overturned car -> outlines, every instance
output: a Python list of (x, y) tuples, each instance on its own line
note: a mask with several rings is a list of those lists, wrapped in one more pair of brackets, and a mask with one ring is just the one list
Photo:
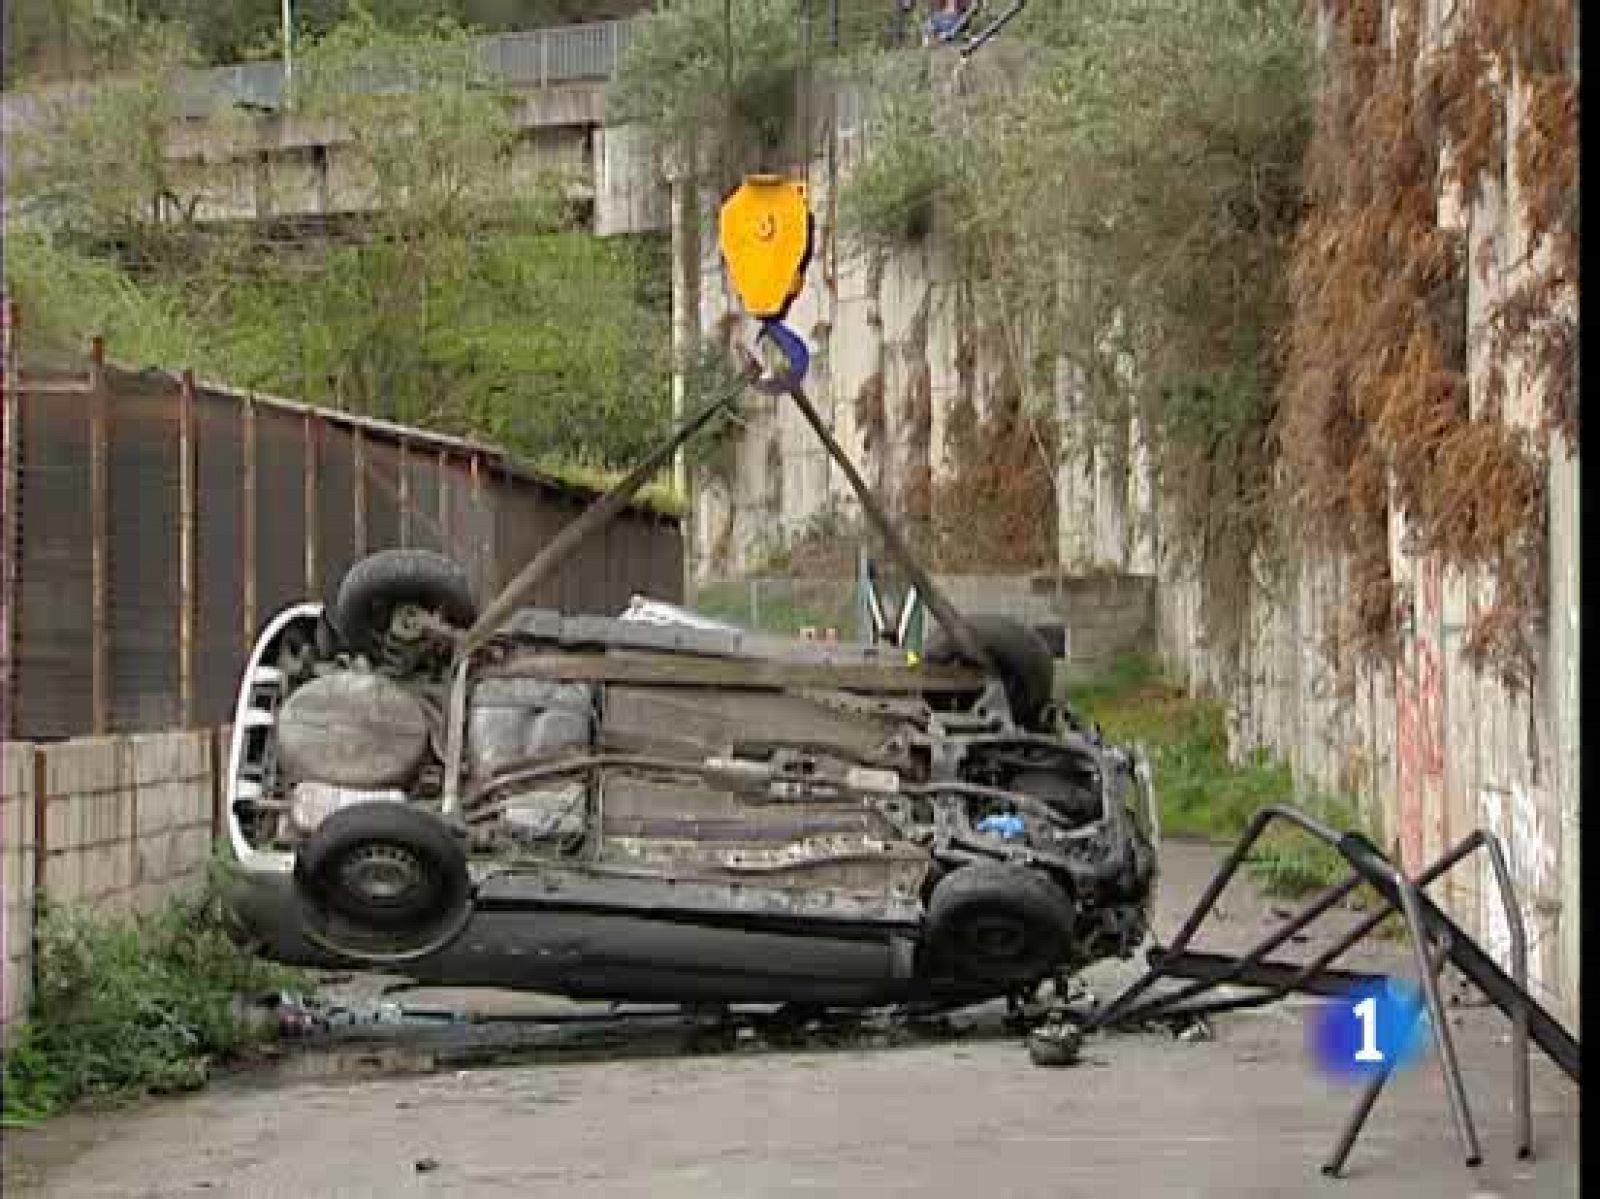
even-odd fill
[(517, 609), (465, 656), (459, 635), (481, 615), (462, 570), (431, 551), (387, 550), (356, 563), (330, 604), (303, 603), (278, 614), (259, 637), (242, 676), (233, 735), (225, 816), (236, 866), (232, 910), (267, 955), (303, 965), (375, 965), (428, 982), (528, 988), (588, 998), (675, 1002), (784, 1002), (852, 1006), (1012, 995), (1108, 956), (1129, 956), (1144, 936), (1155, 865), (1149, 775), (1128, 751), (1104, 743), (1053, 701), (1053, 659), (1032, 631), (1004, 619), (967, 618), (989, 661), (977, 668), (936, 628), (921, 659), (889, 645), (856, 646), (761, 635), (704, 622), (576, 616)]

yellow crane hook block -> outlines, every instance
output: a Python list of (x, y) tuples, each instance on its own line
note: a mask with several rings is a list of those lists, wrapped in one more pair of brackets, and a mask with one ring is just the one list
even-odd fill
[(812, 226), (804, 184), (773, 175), (751, 175), (722, 204), (719, 221), (720, 247), (735, 287), (749, 315), (759, 319), (780, 319), (799, 292), (812, 249)]

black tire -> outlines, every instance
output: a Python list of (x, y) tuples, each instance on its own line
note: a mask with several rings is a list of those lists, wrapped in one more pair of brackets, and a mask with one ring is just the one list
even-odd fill
[(464, 928), (472, 909), (472, 891), (464, 845), (439, 817), (402, 803), (375, 800), (342, 808), (326, 819), (299, 849), (294, 871), (308, 938), (341, 955), (364, 961), (400, 961), (439, 949)]
[(1069, 897), (1056, 884), (1024, 867), (1001, 863), (979, 863), (958, 868), (938, 883), (929, 902), (924, 945), (932, 971), (968, 983), (1005, 986), (1026, 985), (1047, 977), (1071, 956), (1077, 914)]
[(396, 606), (409, 603), (436, 612), (441, 618), (460, 628), (470, 627), (477, 619), (477, 605), (468, 577), (459, 565), (434, 551), (411, 549), (388, 549), (369, 556), (354, 564), (342, 580), (328, 619), (346, 645), (370, 655), (377, 653), (379, 640)]
[(324, 661), (332, 660), (344, 647), (339, 632), (330, 619), (329, 613), (325, 610), (317, 621), (315, 631), (315, 645), (318, 657)]
[[(993, 657), (1016, 723), (1025, 727), (1032, 727), (1054, 697), (1054, 662), (1048, 646), (1038, 634), (1021, 623), (1002, 616), (978, 614), (965, 617), (981, 646)], [(924, 657), (932, 664), (948, 664), (962, 661), (963, 657), (949, 633), (941, 627), (934, 627), (927, 637)]]

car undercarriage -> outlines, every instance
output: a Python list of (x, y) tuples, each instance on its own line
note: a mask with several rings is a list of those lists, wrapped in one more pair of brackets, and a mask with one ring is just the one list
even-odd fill
[(436, 981), (522, 986), (593, 997), (865, 1004), (1007, 993), (1134, 949), (1143, 937), (1155, 865), (1149, 780), (1132, 755), (1079, 726), (1051, 698), (1049, 655), (1024, 627), (993, 619), (976, 625), (1011, 671), (997, 678), (931, 642), (927, 662), (912, 664), (891, 647), (842, 645), (710, 628), (519, 609), (473, 657), (470, 671), (453, 671), (452, 632), (476, 614), (463, 574), (446, 558), (399, 549), (357, 563), (330, 609), (306, 603), (279, 615), (256, 645), (240, 692), (227, 819), (242, 882), (237, 910), (273, 956), (301, 962), (383, 965)]

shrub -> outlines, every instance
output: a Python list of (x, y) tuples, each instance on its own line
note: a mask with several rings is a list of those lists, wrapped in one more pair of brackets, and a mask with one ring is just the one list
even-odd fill
[(84, 1097), (120, 1098), (190, 1089), (204, 1084), (214, 1064), (231, 1059), (247, 1048), (255, 1036), (239, 1019), (235, 1000), (300, 986), (301, 975), (252, 956), (231, 939), (223, 924), (216, 888), (208, 886), (197, 895), (172, 901), (156, 912), (106, 918), (79, 906), (47, 906), (41, 913), (35, 941), (37, 985), (28, 1020), (4, 1059), (4, 1113), (8, 1123), (42, 1118)]

